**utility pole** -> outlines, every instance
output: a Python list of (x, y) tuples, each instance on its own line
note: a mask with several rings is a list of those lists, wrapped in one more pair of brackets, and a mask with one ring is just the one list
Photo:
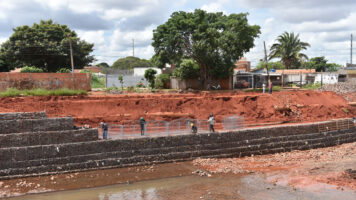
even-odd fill
[(352, 58), (352, 46), (353, 36), (351, 33), (351, 41), (350, 54), (350, 63), (351, 65), (353, 61)]
[(264, 51), (265, 57), (266, 67), (267, 73), (268, 85), (269, 87), (270, 82), (270, 78), (268, 66), (267, 49), (266, 51), (266, 49), (265, 40), (264, 43)]
[(74, 73), (74, 65), (73, 56), (72, 41), (70, 36), (68, 33), (67, 37), (68, 35), (70, 48), (70, 53), (71, 63), (72, 73)]
[(132, 50), (133, 58), (135, 56), (134, 51), (134, 39), (132, 39)]

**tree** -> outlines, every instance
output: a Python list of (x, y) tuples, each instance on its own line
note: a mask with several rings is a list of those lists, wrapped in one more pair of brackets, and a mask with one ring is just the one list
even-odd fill
[(247, 14), (237, 14), (225, 15), (221, 12), (215, 13), (207, 13), (206, 11), (197, 9), (193, 12), (186, 12), (182, 11), (173, 13), (167, 22), (157, 27), (153, 32), (153, 45), (155, 52), (154, 58), (161, 68), (167, 63), (178, 65), (181, 63), (182, 59), (189, 58), (193, 59), (198, 65), (200, 69), (202, 84), (206, 86), (206, 81), (212, 78), (226, 77), (233, 73), (234, 63), (254, 46), (254, 39), (260, 34), (260, 27), (256, 25), (248, 25)]
[[(279, 62), (268, 62), (268, 69), (285, 69), (285, 67), (282, 63), (278, 61)], [(262, 61), (261, 61), (257, 64), (256, 68), (259, 69), (261, 69), (266, 67), (266, 62)]]
[(102, 62), (102, 63), (97, 64), (97, 66), (106, 68), (110, 67), (106, 62)]
[(123, 77), (124, 76), (120, 75), (119, 74), (118, 79), (121, 85), (122, 90), (123, 90), (123, 86), (124, 82)]
[(8, 72), (14, 68), (7, 62), (5, 58), (2, 58), (4, 57), (0, 55), (0, 72)]
[(157, 71), (153, 69), (149, 68), (150, 69), (145, 70), (144, 76), (147, 81), (148, 81), (151, 88), (154, 88), (155, 76), (157, 73)]
[(7, 41), (2, 44), (0, 51), (3, 56), (8, 60), (10, 65), (18, 67), (31, 66), (37, 67), (49, 72), (54, 72), (63, 67), (70, 68), (71, 64), (69, 50), (69, 38), (72, 42), (74, 62), (75, 68), (82, 68), (95, 60), (93, 56), (89, 55), (93, 50), (93, 44), (88, 43), (80, 39), (74, 31), (70, 30), (68, 26), (55, 23), (51, 20), (45, 21), (41, 20), (39, 24), (34, 23), (31, 27), (26, 25), (17, 27), (13, 30), (14, 32)]
[(148, 60), (142, 59), (136, 57), (130, 56), (127, 57), (118, 59), (119, 60), (115, 61), (111, 67), (114, 68), (116, 68), (122, 70), (131, 70), (136, 67), (152, 67), (152, 65)]
[(304, 59), (308, 59), (308, 58), (305, 54), (301, 53), (302, 50), (306, 50), (310, 46), (308, 43), (300, 41), (299, 36), (299, 34), (295, 35), (292, 31), (292, 33), (284, 32), (282, 35), (278, 36), (277, 41), (278, 42), (273, 44), (270, 50), (269, 59), (278, 58), (280, 58), (282, 63), (284, 64), (287, 69), (288, 69), (292, 66), (299, 67), (297, 66), (301, 64), (303, 60)]
[(328, 63), (327, 64), (328, 60), (326, 60), (324, 56), (320, 57), (316, 57), (312, 58), (307, 62), (304, 63), (302, 67), (306, 69), (314, 69), (318, 72), (324, 71), (322, 72), (331, 71), (338, 71), (336, 70), (342, 66), (335, 63)]
[(199, 66), (191, 59), (184, 59), (178, 68), (176, 68), (173, 72), (173, 76), (174, 76), (182, 80), (189, 79), (197, 78), (199, 75)]

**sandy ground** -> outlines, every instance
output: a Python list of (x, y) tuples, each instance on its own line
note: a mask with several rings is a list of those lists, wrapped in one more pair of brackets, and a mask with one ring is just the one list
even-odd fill
[(295, 151), (284, 153), (280, 153), (269, 155), (263, 155), (241, 158), (215, 159), (198, 159), (193, 162), (196, 166), (212, 174), (217, 173), (261, 173), (265, 174), (269, 182), (279, 185), (286, 185), (294, 187), (294, 188), (323, 187), (335, 186), (341, 190), (347, 188), (356, 191), (356, 175), (348, 173), (349, 170), (356, 170), (356, 143), (351, 143), (334, 147), (322, 148), (304, 151)]

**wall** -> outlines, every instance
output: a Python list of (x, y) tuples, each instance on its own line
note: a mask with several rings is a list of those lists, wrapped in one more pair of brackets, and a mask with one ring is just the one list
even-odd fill
[[(201, 89), (200, 81), (198, 79), (194, 79), (180, 80), (179, 78), (175, 78), (171, 77), (170, 81), (171, 89), (180, 89), (185, 90), (189, 88), (196, 89)], [(218, 85), (219, 83), (222, 90), (229, 90), (233, 89), (232, 78), (233, 80), (232, 76), (227, 77), (229, 78), (225, 78), (212, 80), (213, 85), (216, 86)]]
[[(308, 149), (332, 146), (356, 141), (356, 129), (353, 123), (350, 119), (323, 122), (297, 125), (281, 126), (257, 128), (209, 134), (208, 133), (185, 135), (158, 137), (146, 137), (133, 139), (111, 140), (70, 141), (66, 140), (62, 143), (46, 142), (39, 145), (31, 145), (37, 143), (29, 143), (28, 146), (22, 146), (15, 142), (8, 148), (0, 148), (0, 179), (17, 177), (30, 176), (42, 174), (46, 175), (66, 172), (71, 171), (78, 171), (138, 165), (146, 165), (156, 163), (190, 160), (200, 157), (207, 158), (232, 157), (238, 157)], [(21, 141), (25, 134), (14, 134), (19, 137), (13, 137)], [(44, 138), (51, 134), (43, 135)], [(56, 135), (60, 135), (59, 131)], [(71, 138), (68, 134), (67, 138)]]
[(8, 88), (15, 88), (20, 90), (27, 89), (41, 88), (50, 89), (58, 89), (62, 88), (75, 89), (79, 89), (89, 91), (92, 89), (90, 84), (91, 80), (91, 75), (87, 73), (73, 73), (75, 74), (69, 73), (0, 73), (0, 91), (4, 91)]
[[(125, 75), (124, 73), (123, 78), (123, 86), (126, 87), (134, 86), (134, 88), (137, 84), (141, 82), (143, 85), (148, 86), (148, 83), (144, 77), (145, 76), (141, 76)], [(111, 87), (115, 86), (117, 87), (121, 87), (121, 84), (118, 79), (119, 74), (107, 74), (106, 77), (106, 87)]]
[(162, 73), (162, 69), (158, 68), (151, 67), (149, 68), (134, 68), (134, 76), (144, 76), (145, 71), (148, 69), (153, 69), (157, 71), (157, 74), (155, 75), (158, 75)]

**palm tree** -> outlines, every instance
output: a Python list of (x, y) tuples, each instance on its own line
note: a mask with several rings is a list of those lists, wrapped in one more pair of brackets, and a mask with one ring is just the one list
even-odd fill
[(285, 31), (282, 35), (278, 36), (277, 41), (277, 43), (273, 44), (270, 50), (269, 59), (277, 58), (281, 58), (281, 62), (284, 64), (287, 69), (291, 66), (300, 64), (303, 60), (304, 59), (308, 60), (308, 58), (305, 54), (301, 53), (302, 50), (306, 50), (310, 46), (308, 43), (300, 41), (299, 36), (299, 34), (295, 35), (293, 32), (289, 33)]

